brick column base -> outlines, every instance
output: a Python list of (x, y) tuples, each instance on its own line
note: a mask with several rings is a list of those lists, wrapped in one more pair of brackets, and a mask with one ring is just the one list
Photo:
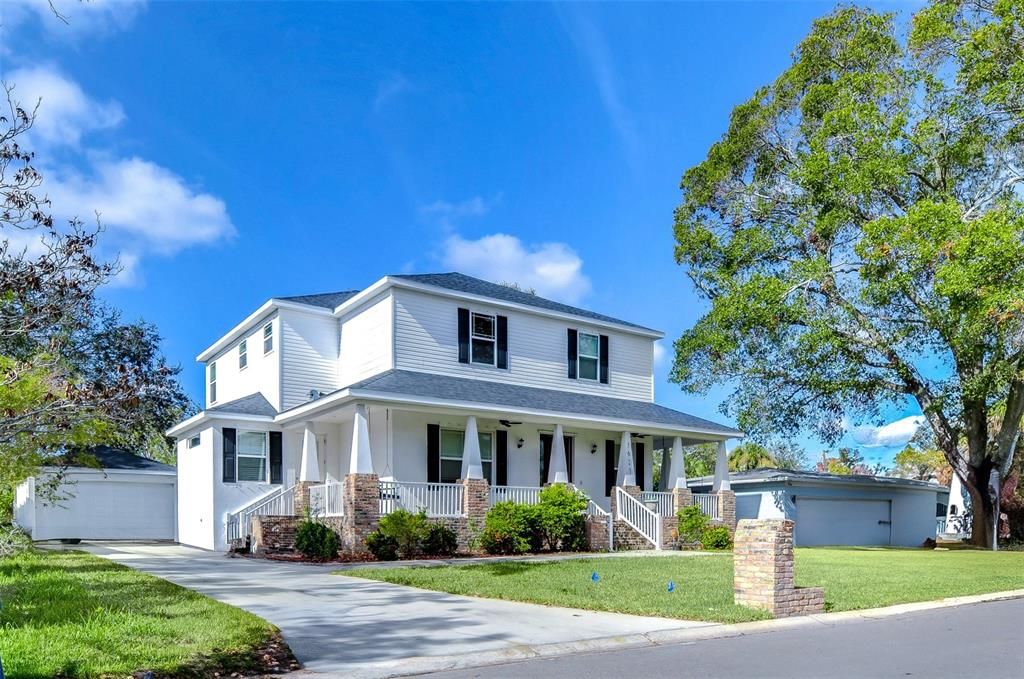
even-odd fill
[(304, 517), (309, 507), (309, 488), (315, 485), (319, 485), (319, 482), (303, 481), (297, 481), (294, 488), (293, 511), (294, 516)]
[(343, 496), (344, 514), (341, 524), (341, 551), (358, 554), (367, 552), (365, 541), (367, 535), (377, 529), (380, 515), (380, 500), (379, 479), (376, 474), (349, 474), (345, 476)]
[[(617, 509), (616, 500), (616, 490), (617, 486), (613, 486), (610, 493), (610, 510), (614, 518), (617, 516), (616, 509)], [(623, 486), (621, 487), (626, 493), (639, 500), (640, 498), (641, 491), (639, 487), (634, 485), (635, 486)]]
[(822, 588), (795, 588), (793, 574), (793, 521), (776, 519), (754, 520), (741, 520), (735, 532), (734, 563), (734, 599), (736, 604), (767, 610), (777, 618), (819, 613), (824, 611), (824, 596)]
[(736, 500), (735, 493), (730, 490), (723, 490), (718, 492), (719, 512), (720, 521), (728, 527), (731, 533), (735, 533), (737, 525), (736, 514)]
[(693, 492), (687, 488), (672, 488), (673, 504), (673, 508), (677, 513), (684, 507), (693, 505)]

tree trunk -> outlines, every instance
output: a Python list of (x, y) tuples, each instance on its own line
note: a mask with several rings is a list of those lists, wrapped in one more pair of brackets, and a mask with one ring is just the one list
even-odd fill
[(980, 466), (968, 465), (968, 478), (963, 482), (971, 497), (972, 511), (972, 525), (971, 544), (984, 547), (991, 547), (992, 531), (995, 519), (995, 506), (989, 494), (989, 483), (993, 465), (991, 459), (985, 458)]

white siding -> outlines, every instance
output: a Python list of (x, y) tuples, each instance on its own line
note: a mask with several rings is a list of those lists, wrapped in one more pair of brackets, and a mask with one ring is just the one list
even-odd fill
[(346, 386), (393, 368), (393, 296), (389, 293), (384, 293), (341, 320), (340, 345), (338, 368), (338, 381), (341, 386)]
[[(207, 407), (218, 405), (259, 392), (277, 409), (281, 410), (280, 363), (281, 322), (276, 313), (261, 320), (247, 331), (245, 335), (229, 347), (223, 350), (206, 364), (205, 373), (206, 401)], [(209, 379), (209, 367), (215, 361), (217, 365), (217, 400), (213, 403), (210, 398)], [(273, 326), (273, 349), (264, 355), (263, 346), (263, 329), (269, 321)], [(247, 366), (243, 369), (239, 367), (239, 347), (242, 339), (247, 340)]]
[[(178, 534), (177, 539), (180, 543), (207, 549), (215, 549), (214, 492), (214, 440), (217, 430), (210, 425), (198, 432), (194, 430), (177, 439), (177, 456), (176, 454)], [(200, 446), (189, 449), (187, 443), (189, 436), (200, 435)]]
[(281, 411), (309, 401), (309, 392), (314, 389), (325, 392), (337, 389), (338, 332), (339, 322), (333, 317), (290, 310), (281, 310), (279, 314), (281, 333), (281, 353), (284, 364), (281, 386)]
[[(552, 319), (528, 313), (467, 303), (407, 290), (395, 290), (395, 368), (495, 381), (552, 389), (647, 401), (653, 401), (653, 339), (591, 326), (582, 319), (576, 323)], [(508, 316), (509, 370), (458, 362), (457, 310), (461, 305), (475, 311)], [(609, 384), (593, 381), (568, 379), (567, 374), (567, 331), (569, 327), (596, 334), (609, 335)]]

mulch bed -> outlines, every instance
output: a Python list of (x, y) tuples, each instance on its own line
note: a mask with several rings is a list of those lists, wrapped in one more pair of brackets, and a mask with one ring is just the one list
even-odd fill
[(218, 654), (198, 659), (188, 667), (174, 673), (160, 673), (147, 670), (138, 670), (132, 674), (133, 679), (192, 679), (213, 677), (223, 679), (249, 677), (261, 677), (286, 674), (301, 669), (301, 665), (294, 656), (290, 648), (279, 633), (273, 635), (260, 646), (246, 654), (225, 656)]

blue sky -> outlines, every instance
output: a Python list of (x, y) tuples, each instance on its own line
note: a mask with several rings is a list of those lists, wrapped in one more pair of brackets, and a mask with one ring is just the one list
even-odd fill
[[(704, 309), (672, 255), (672, 211), (679, 200), (678, 179), (723, 132), (731, 109), (783, 70), (814, 17), (830, 11), (832, 3), (524, 4), (396, 4), (60, 2), (69, 26), (53, 18), (43, 1), (27, 0), (0, 5), (0, 76), (16, 84), (23, 97), (44, 99), (33, 139), (56, 211), (87, 217), (100, 210), (107, 254), (119, 255), (125, 270), (104, 296), (131, 317), (157, 323), (170, 361), (183, 365), (186, 389), (198, 400), (203, 378), (193, 356), (270, 296), (359, 288), (390, 272), (454, 270), (533, 285), (543, 294), (665, 330), (669, 344)], [(717, 420), (724, 391), (693, 397), (666, 381), (670, 356), (657, 361), (657, 399), (666, 405)], [(887, 459), (898, 447), (864, 448), (869, 458)], [(889, 412), (892, 421), (915, 413), (909, 409)], [(879, 5), (907, 13), (916, 5)]]

